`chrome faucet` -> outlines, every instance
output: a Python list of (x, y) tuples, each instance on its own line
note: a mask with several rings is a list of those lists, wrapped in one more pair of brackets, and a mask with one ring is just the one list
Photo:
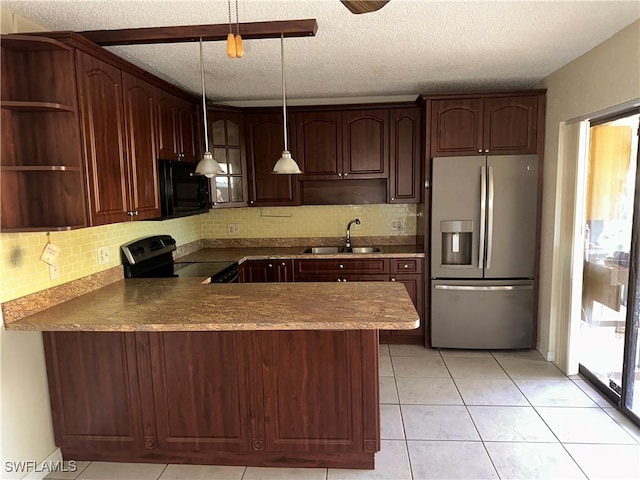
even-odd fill
[(351, 248), (351, 242), (350, 229), (352, 224), (355, 223), (356, 225), (360, 225), (361, 223), (360, 219), (356, 218), (348, 223), (346, 234), (346, 248)]

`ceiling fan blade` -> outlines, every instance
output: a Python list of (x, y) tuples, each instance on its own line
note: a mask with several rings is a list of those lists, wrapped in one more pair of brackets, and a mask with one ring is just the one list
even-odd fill
[(357, 14), (361, 14), (373, 12), (378, 10), (385, 6), (390, 0), (340, 0), (352, 13)]

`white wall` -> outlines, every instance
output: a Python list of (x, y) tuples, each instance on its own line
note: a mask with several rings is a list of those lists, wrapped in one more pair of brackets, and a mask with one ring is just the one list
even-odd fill
[[(40, 462), (49, 456), (56, 448), (54, 440), (41, 332), (8, 332), (0, 328), (0, 370), (1, 374), (0, 385), (0, 414), (2, 428), (0, 446), (0, 478), (22, 478), (26, 473), (6, 472), (6, 461), (31, 461)], [(0, 32), (4, 34), (45, 30), (37, 25), (0, 8)], [(3, 266), (3, 276), (9, 273)]]
[(570, 239), (561, 232), (570, 230), (571, 215), (562, 215), (562, 202), (573, 202), (574, 198), (563, 198), (563, 192), (571, 192), (575, 183), (575, 157), (563, 156), (560, 146), (560, 132), (565, 122), (580, 118), (588, 118), (606, 110), (640, 99), (640, 21), (637, 21), (585, 54), (545, 78), (539, 86), (547, 89), (547, 106), (542, 215), (542, 233), (539, 314), (539, 351), (552, 361), (560, 351), (558, 361), (560, 368), (566, 368), (565, 340), (558, 343), (558, 338), (565, 339), (569, 322), (562, 304), (570, 298), (570, 262), (565, 261), (571, 250)]

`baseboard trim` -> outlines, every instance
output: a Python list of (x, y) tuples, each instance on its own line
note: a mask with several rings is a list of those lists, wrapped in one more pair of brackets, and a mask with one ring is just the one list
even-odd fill
[(54, 465), (62, 466), (63, 459), (61, 449), (57, 447), (48, 457), (38, 464), (36, 469), (32, 470), (29, 474), (22, 478), (25, 480), (43, 480), (48, 475), (52, 472), (52, 469), (47, 467)]

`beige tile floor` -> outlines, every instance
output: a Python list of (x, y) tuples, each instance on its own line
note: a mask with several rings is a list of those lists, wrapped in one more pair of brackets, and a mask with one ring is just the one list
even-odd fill
[(578, 375), (569, 378), (535, 352), (441, 351), (414, 346), (390, 346), (382, 345), (380, 370), (382, 450), (376, 456), (376, 470), (308, 469), (81, 462), (76, 473), (63, 476), (49, 475), (49, 479), (98, 480), (335, 480), (365, 479), (408, 480), (435, 479), (640, 479), (640, 430), (617, 411)]

